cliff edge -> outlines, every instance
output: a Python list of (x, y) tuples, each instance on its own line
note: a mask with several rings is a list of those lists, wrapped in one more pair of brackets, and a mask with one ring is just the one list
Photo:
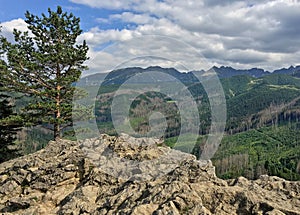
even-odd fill
[(58, 140), (49, 142), (47, 147), (35, 153), (0, 164), (0, 214), (123, 214), (224, 214), (255, 214), (278, 215), (283, 214), (300, 215), (300, 182), (287, 181), (281, 178), (264, 175), (257, 180), (252, 181), (242, 177), (226, 181), (216, 177), (214, 167), (210, 161), (198, 161), (193, 155), (170, 149), (157, 140), (142, 138), (133, 138), (126, 135), (116, 137), (101, 135), (100, 137), (81, 141)]

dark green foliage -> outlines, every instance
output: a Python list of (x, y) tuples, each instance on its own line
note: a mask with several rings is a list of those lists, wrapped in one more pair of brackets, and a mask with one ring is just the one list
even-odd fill
[(258, 129), (227, 136), (223, 139), (222, 143), (214, 157), (213, 161), (216, 166), (217, 174), (223, 178), (230, 178), (242, 175), (249, 178), (256, 178), (263, 174), (276, 175), (291, 180), (300, 180), (300, 131), (296, 123), (293, 123), (289, 126), (285, 125), (276, 127), (265, 127)]
[(274, 75), (267, 76), (263, 78), (262, 77), (263, 83), (275, 85), (287, 85), (291, 86), (300, 87), (300, 79), (296, 78), (291, 75), (283, 74), (272, 74)]
[(9, 97), (1, 92), (0, 95), (0, 163), (6, 161), (15, 157), (19, 155), (19, 152), (15, 144), (16, 136), (17, 132), (20, 128), (20, 123), (18, 122), (13, 118), (15, 115), (13, 111), (13, 106), (10, 104)]
[(244, 93), (236, 96), (228, 101), (228, 113), (229, 117), (241, 117), (256, 113), (267, 108), (272, 104), (276, 105), (288, 102), (295, 98), (299, 95), (299, 89), (277, 88), (276, 87), (272, 88), (272, 86), (268, 86), (262, 85), (264, 86), (259, 86), (254, 89)]
[(1, 40), (1, 45), (7, 57), (7, 62), (2, 61), (2, 69), (5, 71), (4, 78), (6, 89), (25, 94), (24, 95), (32, 97), (31, 102), (25, 109), (27, 114), (24, 116), (25, 120), (33, 125), (43, 123), (51, 124), (54, 132), (54, 138), (61, 137), (62, 129), (68, 126), (72, 125), (72, 102), (75, 90), (73, 83), (77, 81), (81, 74), (82, 70), (87, 69), (83, 64), (87, 57), (88, 48), (85, 41), (80, 45), (75, 41), (82, 31), (79, 24), (80, 20), (71, 13), (69, 14), (62, 11), (61, 7), (57, 7), (57, 11), (52, 11), (48, 8), (48, 16), (44, 14), (40, 17), (33, 15), (27, 11), (25, 15), (30, 32), (21, 32), (15, 29), (14, 34), (15, 43), (8, 42), (5, 38)]
[(225, 92), (226, 99), (229, 99), (239, 95), (245, 92), (252, 87), (250, 83), (254, 83), (254, 82), (256, 79), (249, 76), (244, 75), (240, 75), (238, 76), (234, 76), (230, 78), (225, 78), (221, 80), (222, 85)]
[[(0, 163), (6, 161), (15, 157), (19, 155), (19, 151), (15, 144), (16, 137), (17, 131), (19, 131), (22, 125), (22, 123), (19, 118), (15, 114), (13, 109), (14, 107), (12, 102), (13, 98), (8, 94), (4, 91), (3, 74), (4, 72), (2, 68), (0, 68)], [(1, 48), (0, 52), (0, 56), (3, 56), (3, 51)], [(2, 65), (4, 61), (0, 60), (0, 65)]]

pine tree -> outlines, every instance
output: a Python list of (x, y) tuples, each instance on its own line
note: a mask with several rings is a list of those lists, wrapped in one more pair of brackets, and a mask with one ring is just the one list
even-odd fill
[[(16, 116), (13, 111), (13, 105), (12, 105), (10, 96), (4, 90), (3, 78), (4, 74), (3, 75), (4, 70), (0, 69), (0, 163), (1, 163), (10, 159), (14, 158), (19, 155), (19, 150), (14, 146), (16, 138), (17, 131), (20, 130), (21, 126), (22, 126), (21, 122), (16, 120)], [(3, 51), (4, 50), (0, 49), (0, 56), (3, 56)], [(4, 64), (4, 60), (0, 60), (0, 65)], [(1, 28), (0, 31), (1, 33)]]
[(6, 71), (4, 76), (5, 82), (5, 86), (9, 89), (33, 97), (32, 102), (26, 108), (26, 121), (35, 124), (47, 123), (52, 125), (53, 133), (55, 139), (61, 137), (63, 128), (72, 125), (72, 102), (75, 90), (73, 83), (77, 81), (80, 77), (81, 73), (86, 67), (83, 63), (88, 59), (87, 56), (88, 47), (85, 41), (78, 45), (77, 40), (82, 31), (79, 24), (81, 20), (70, 13), (63, 12), (59, 5), (55, 12), (48, 8), (48, 16), (44, 14), (40, 17), (34, 15), (27, 11), (25, 14), (25, 21), (28, 25), (30, 31), (22, 32), (15, 29), (13, 33), (15, 42), (13, 44), (4, 38), (1, 41), (1, 45), (7, 60), (2, 61), (2, 69)]
[[(13, 158), (19, 155), (19, 152), (16, 146), (14, 146), (16, 138), (17, 131), (20, 129), (20, 124), (10, 118), (15, 115), (13, 112), (13, 106), (11, 105), (9, 100), (10, 100), (9, 96), (2, 92), (0, 94), (0, 163), (1, 163), (8, 160)], [(0, 84), (0, 89), (1, 87), (1, 82)]]

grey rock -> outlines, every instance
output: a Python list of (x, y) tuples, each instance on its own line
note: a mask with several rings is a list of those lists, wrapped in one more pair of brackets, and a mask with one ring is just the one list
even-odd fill
[(79, 141), (58, 140), (49, 142), (47, 147), (35, 153), (0, 164), (0, 214), (101, 214), (201, 214), (205, 215), (216, 214), (300, 214), (300, 182), (294, 182), (271, 176), (263, 175), (259, 179), (252, 181), (242, 177), (227, 181), (219, 179), (215, 174), (215, 169), (211, 162), (206, 160), (198, 160), (192, 155), (161, 146), (161, 140), (142, 138), (134, 138), (124, 134), (119, 137), (104, 135), (96, 138)]

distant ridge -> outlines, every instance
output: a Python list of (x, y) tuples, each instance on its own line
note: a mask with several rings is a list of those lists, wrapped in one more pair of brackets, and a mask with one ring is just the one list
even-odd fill
[(288, 67), (290, 68), (285, 68), (279, 69), (274, 71), (273, 74), (288, 74), (293, 75), (300, 72), (300, 66), (295, 66), (295, 67), (293, 66)]
[(235, 69), (231, 67), (226, 67), (223, 66), (219, 67), (213, 67), (213, 68), (220, 78), (227, 78), (239, 75), (246, 75), (257, 78), (263, 77), (263, 76), (271, 74), (271, 73), (262, 69), (258, 68), (247, 69), (243, 70), (239, 69)]
[[(185, 73), (179, 71), (174, 68), (163, 68), (159, 66), (151, 66), (146, 68), (137, 67), (133, 67), (125, 68), (114, 70), (109, 73), (98, 73), (84, 77), (77, 83), (78, 86), (95, 85), (119, 85), (137, 74), (141, 74), (150, 75), (147, 79), (144, 75), (142, 80), (136, 79), (135, 81), (139, 83), (148, 83), (152, 81), (151, 76), (149, 72), (154, 72), (152, 71), (161, 72), (170, 75), (177, 79), (179, 81), (185, 83), (190, 83), (197, 82), (197, 79), (195, 75), (200, 76), (205, 74), (205, 70), (193, 71)], [(291, 66), (288, 68), (283, 68), (275, 70), (272, 72), (270, 72), (260, 68), (242, 69), (236, 69), (232, 67), (225, 66), (217, 67), (215, 66), (211, 68), (215, 71), (219, 78), (228, 78), (236, 76), (244, 75), (256, 78), (260, 78), (267, 75), (278, 74), (282, 74), (291, 75), (296, 77), (300, 77), (300, 65), (298, 66)], [(163, 78), (163, 82), (175, 81), (172, 78), (168, 79)]]

